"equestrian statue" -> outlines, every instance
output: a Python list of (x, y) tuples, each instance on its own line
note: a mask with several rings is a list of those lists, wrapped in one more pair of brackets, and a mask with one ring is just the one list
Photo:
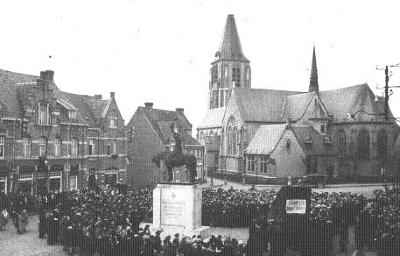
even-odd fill
[(175, 146), (172, 152), (165, 151), (159, 153), (152, 158), (152, 162), (156, 164), (160, 169), (161, 163), (160, 164), (161, 159), (164, 163), (164, 165), (167, 169), (168, 177), (168, 182), (173, 182), (173, 177), (172, 168), (178, 167), (185, 166), (188, 172), (188, 183), (194, 183), (197, 175), (197, 158), (192, 154), (184, 154), (182, 151), (182, 138), (180, 134), (174, 129), (175, 127), (173, 123), (170, 127), (173, 138), (175, 142)]

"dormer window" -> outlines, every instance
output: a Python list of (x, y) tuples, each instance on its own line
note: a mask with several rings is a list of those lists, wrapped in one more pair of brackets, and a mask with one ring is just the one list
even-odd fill
[(115, 129), (116, 127), (117, 129), (117, 115), (115, 113), (111, 113), (109, 116), (109, 128)]
[(70, 110), (68, 113), (70, 121), (71, 120), (76, 120), (77, 116), (77, 112), (74, 110)]
[(321, 124), (320, 129), (321, 133), (325, 133), (326, 132), (326, 128), (325, 124)]
[(51, 120), (49, 110), (49, 105), (42, 105), (38, 104), (38, 123), (41, 125), (47, 125), (51, 124)]

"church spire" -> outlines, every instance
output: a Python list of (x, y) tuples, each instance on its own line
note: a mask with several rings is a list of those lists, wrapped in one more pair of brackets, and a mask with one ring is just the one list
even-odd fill
[(314, 44), (313, 51), (312, 61), (311, 74), (310, 79), (309, 92), (315, 91), (318, 92), (319, 90), (318, 79), (318, 75), (316, 59), (315, 49), (315, 45)]
[(235, 19), (233, 14), (228, 14), (226, 22), (219, 50), (216, 55), (217, 60), (229, 60), (242, 61), (249, 62), (247, 58), (244, 56), (236, 26)]

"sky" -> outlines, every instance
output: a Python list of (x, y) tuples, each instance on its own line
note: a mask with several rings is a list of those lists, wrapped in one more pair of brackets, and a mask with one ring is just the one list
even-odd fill
[[(55, 71), (55, 82), (62, 91), (90, 95), (101, 94), (108, 99), (110, 91), (114, 91), (123, 118), (127, 123), (139, 105), (143, 106), (145, 102), (153, 102), (155, 108), (166, 109), (184, 108), (186, 116), (196, 129), (207, 112), (207, 97), (210, 65), (219, 46), (227, 14), (234, 14), (244, 54), (250, 61), (252, 72), (252, 88), (261, 88), (308, 91), (313, 44), (316, 50), (320, 90), (329, 90), (367, 82), (376, 94), (382, 95), (384, 83), (384, 71), (375, 68), (400, 63), (399, 4), (394, 1), (234, 1), (213, 0), (207, 1), (179, 0), (70, 0), (66, 1), (48, 0), (1, 0), (0, 5), (1, 12), (0, 21), (2, 34), (0, 42), (0, 69), (29, 74), (39, 75), (40, 71), (50, 69)], [(400, 88), (396, 88), (390, 98), (390, 106), (395, 116), (400, 118)], [(389, 86), (400, 86), (400, 68), (392, 67)]]

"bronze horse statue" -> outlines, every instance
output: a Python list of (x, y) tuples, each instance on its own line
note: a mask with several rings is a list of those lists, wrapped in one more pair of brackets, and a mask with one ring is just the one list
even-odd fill
[(172, 152), (165, 151), (158, 154), (152, 158), (152, 162), (156, 164), (160, 168), (160, 161), (163, 160), (164, 164), (167, 169), (168, 175), (168, 182), (172, 182), (173, 179), (172, 168), (177, 167), (185, 166), (189, 173), (189, 183), (194, 183), (197, 175), (197, 159), (194, 155), (190, 154), (186, 154), (182, 153), (181, 143), (182, 139), (178, 133), (174, 131), (174, 125), (171, 125), (171, 131), (175, 142), (175, 146)]

